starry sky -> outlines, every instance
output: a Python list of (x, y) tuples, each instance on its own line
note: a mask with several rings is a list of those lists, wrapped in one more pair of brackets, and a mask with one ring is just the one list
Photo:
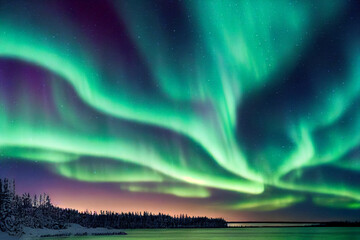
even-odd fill
[(255, 221), (303, 221), (360, 220), (360, 15), (359, 1), (331, 0), (303, 1), (271, 0), (93, 0), (89, 1), (71, 0), (0, 0), (0, 177), (16, 178), (18, 192), (49, 193), (55, 205), (83, 210), (144, 211), (222, 217), (228, 220)]

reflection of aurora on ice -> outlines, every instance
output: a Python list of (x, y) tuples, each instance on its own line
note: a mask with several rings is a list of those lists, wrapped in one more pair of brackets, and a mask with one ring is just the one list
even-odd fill
[[(245, 194), (249, 200), (239, 203), (234, 199), (223, 208), (270, 210), (287, 207), (305, 200), (303, 193), (311, 193), (313, 203), (329, 207), (359, 208), (360, 188), (352, 181), (341, 177), (347, 173), (359, 178), (359, 151), (360, 135), (354, 134), (360, 126), (359, 96), (360, 86), (360, 50), (357, 44), (360, 34), (349, 26), (343, 30), (345, 37), (330, 43), (331, 53), (312, 56), (310, 52), (324, 41), (319, 34), (320, 29), (331, 36), (330, 26), (341, 20), (348, 7), (341, 1), (317, 1), (315, 5), (304, 2), (292, 5), (287, 1), (266, 2), (242, 1), (213, 1), (205, 5), (200, 0), (179, 2), (172, 10), (177, 20), (173, 22), (157, 2), (137, 1), (115, 2), (112, 6), (117, 15), (109, 28), (105, 19), (97, 19), (99, 26), (93, 36), (90, 28), (83, 27), (82, 17), (67, 15), (53, 4), (43, 3), (30, 9), (16, 2), (0, 8), (1, 23), (0, 28), (0, 148), (3, 159), (15, 158), (48, 163), (51, 171), (71, 179), (93, 182), (120, 182), (122, 190), (171, 194), (179, 197), (210, 198), (212, 188)], [(275, 195), (266, 194), (267, 187), (280, 189)], [(307, 53), (313, 61), (306, 67), (303, 63)]]

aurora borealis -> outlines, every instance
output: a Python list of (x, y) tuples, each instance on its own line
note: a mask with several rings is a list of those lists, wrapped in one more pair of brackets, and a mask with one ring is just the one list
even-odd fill
[[(45, 191), (50, 193), (58, 205), (81, 209), (105, 209), (121, 211), (154, 211), (219, 216), (234, 220), (294, 220), (359, 219), (360, 213), (360, 78), (360, 5), (357, 1), (329, 0), (306, 1), (269, 0), (151, 0), (88, 1), (58, 0), (36, 1), (0, 1), (0, 174), (14, 178), (34, 192)], [(312, 210), (304, 213), (304, 208)]]

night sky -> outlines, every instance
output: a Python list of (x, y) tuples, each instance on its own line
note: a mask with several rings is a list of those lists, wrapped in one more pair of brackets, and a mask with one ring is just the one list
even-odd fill
[(0, 1), (0, 177), (16, 178), (18, 193), (49, 193), (55, 205), (85, 210), (144, 211), (222, 217), (228, 220), (257, 221), (267, 220), (298, 221), (360, 220), (360, 2), (340, 0), (293, 1), (281, 0), (88, 0)]

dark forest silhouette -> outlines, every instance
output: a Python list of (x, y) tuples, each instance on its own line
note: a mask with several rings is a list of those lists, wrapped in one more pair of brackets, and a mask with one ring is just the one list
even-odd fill
[(227, 227), (226, 220), (219, 218), (195, 217), (190, 217), (186, 215), (172, 216), (165, 214), (153, 214), (148, 212), (138, 213), (117, 213), (109, 211), (91, 212), (88, 211), (82, 212), (72, 209), (66, 209), (54, 206), (49, 195), (45, 194), (30, 196), (30, 193), (25, 193), (20, 196), (16, 194), (15, 180), (11, 181), (7, 179), (0, 179), (0, 230), (8, 233), (12, 235), (17, 235), (22, 233), (22, 227), (58, 229), (65, 229), (71, 223), (78, 224), (84, 227), (94, 228), (99, 227), (119, 229), (146, 228), (212, 228)]

